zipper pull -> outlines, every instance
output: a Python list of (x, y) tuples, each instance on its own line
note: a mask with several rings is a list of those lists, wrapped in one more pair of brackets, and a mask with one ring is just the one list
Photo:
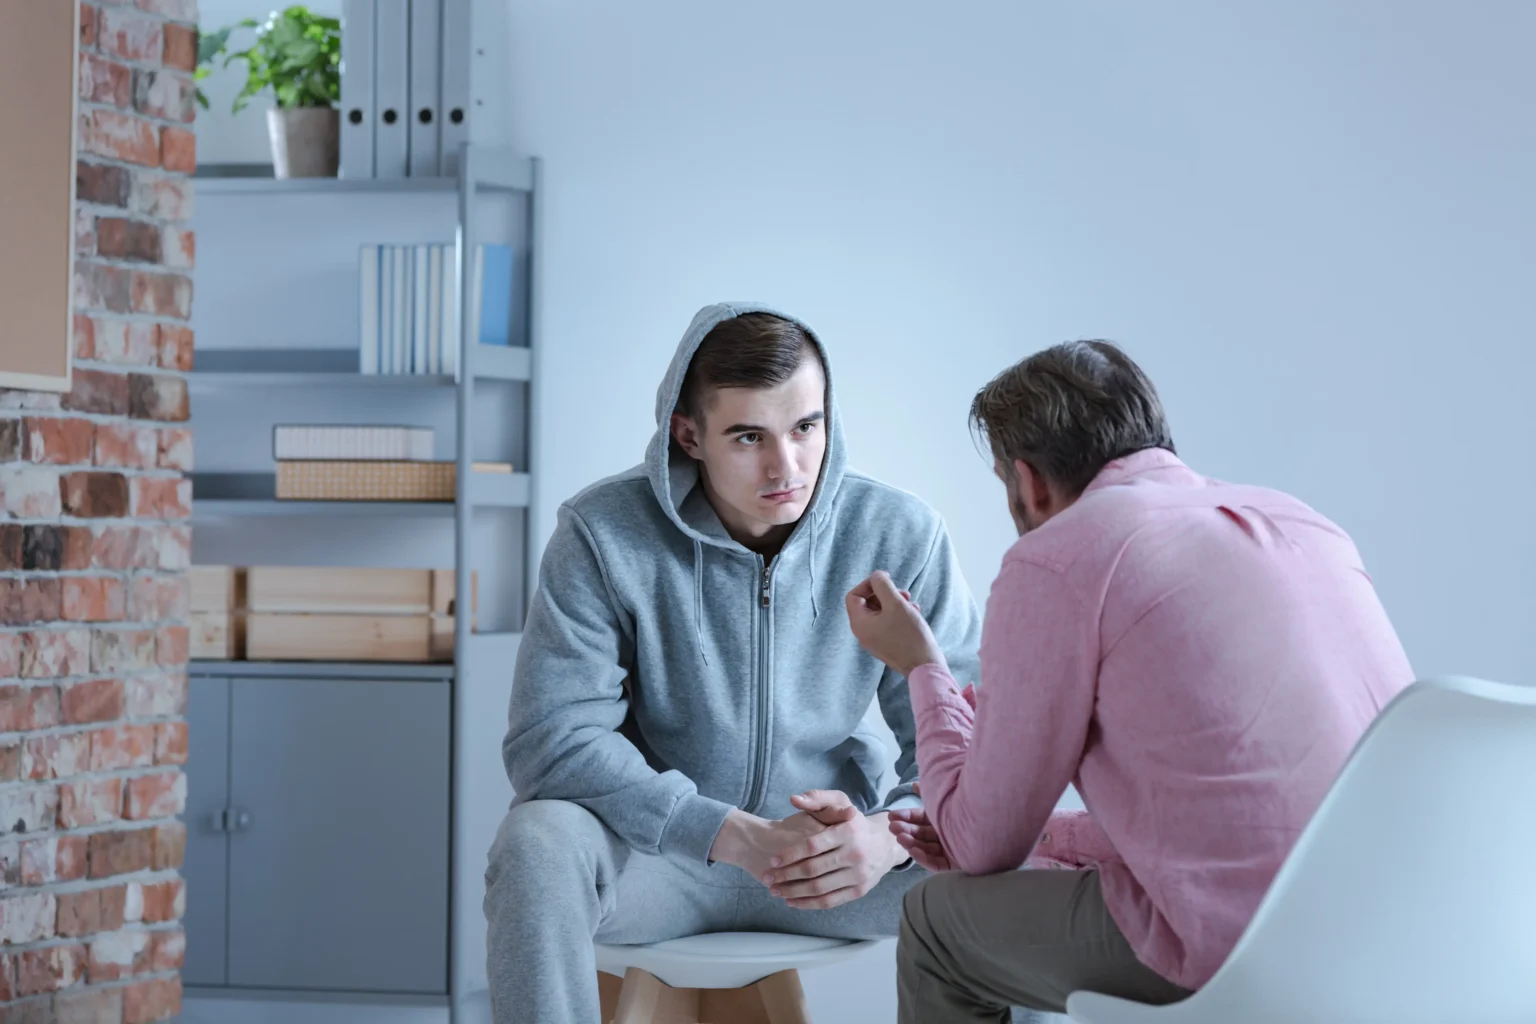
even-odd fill
[(766, 608), (770, 607), (770, 568), (765, 566), (762, 573), (760, 596), (761, 607)]

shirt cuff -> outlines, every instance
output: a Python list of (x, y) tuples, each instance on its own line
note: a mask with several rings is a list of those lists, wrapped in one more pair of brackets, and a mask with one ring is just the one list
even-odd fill
[(936, 662), (915, 668), (907, 680), (915, 717), (919, 720), (937, 714), (946, 715), (952, 713), (958, 716), (968, 725), (973, 724), (974, 712), (970, 704), (965, 700), (957, 683), (946, 668)]

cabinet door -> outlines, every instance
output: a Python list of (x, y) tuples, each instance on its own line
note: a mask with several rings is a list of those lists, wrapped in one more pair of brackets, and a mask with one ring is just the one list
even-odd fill
[(236, 827), (230, 837), (229, 985), (365, 992), (444, 993), (447, 988), (450, 720), (450, 684), (446, 681), (383, 681), (303, 678), (234, 679), (231, 691), (230, 795)]
[(226, 985), (227, 865), (228, 843), (222, 817), (228, 800), (230, 682), (226, 678), (194, 676), (189, 681), (186, 827), (187, 835), (183, 873), (187, 894), (185, 918), (186, 954), (182, 977), (187, 985)]

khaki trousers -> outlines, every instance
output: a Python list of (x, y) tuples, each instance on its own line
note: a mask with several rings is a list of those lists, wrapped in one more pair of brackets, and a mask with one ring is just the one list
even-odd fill
[(1010, 1006), (1062, 1014), (1068, 994), (1084, 989), (1157, 1005), (1178, 1001), (1191, 993), (1160, 976), (1138, 960), (1105, 907), (1097, 870), (1042, 869), (1007, 872), (988, 876), (968, 876), (955, 872), (932, 876), (906, 895), (897, 956), (900, 1024), (1007, 1024)]

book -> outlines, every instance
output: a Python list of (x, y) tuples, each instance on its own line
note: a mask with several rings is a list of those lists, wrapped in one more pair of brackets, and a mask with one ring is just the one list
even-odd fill
[(507, 347), (512, 341), (514, 253), (509, 245), (478, 245), (462, 269), (458, 264), (456, 246), (444, 244), (389, 245), (375, 244), (360, 247), (358, 262), (358, 371), (365, 374), (416, 374), (457, 377), (460, 346), (460, 287), (467, 291), (469, 320), (465, 333), (477, 343)]
[(434, 455), (435, 434), (431, 428), (383, 425), (373, 426), (352, 426), (284, 424), (273, 427), (273, 454), (275, 460), (379, 460), (430, 461)]

